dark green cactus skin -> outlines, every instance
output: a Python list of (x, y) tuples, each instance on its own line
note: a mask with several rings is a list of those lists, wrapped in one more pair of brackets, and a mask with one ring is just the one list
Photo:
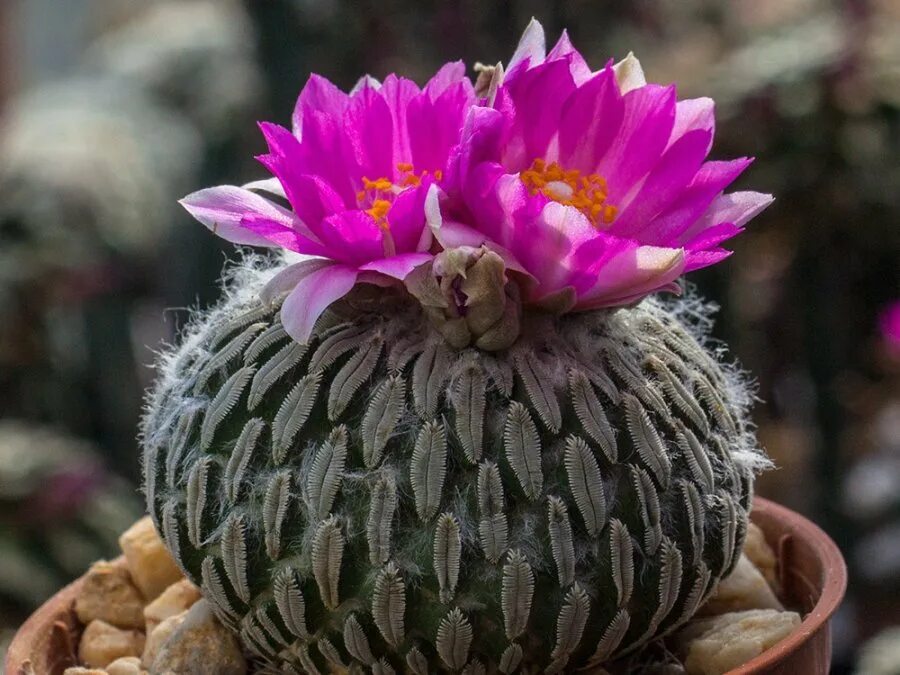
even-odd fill
[(292, 342), (279, 326), (277, 307), (265, 307), (256, 297), (263, 273), (250, 270), (220, 308), (195, 322), (182, 346), (164, 359), (160, 382), (150, 396), (143, 428), (145, 487), (149, 509), (175, 558), (264, 665), (283, 672), (329, 672), (334, 666), (381, 673), (569, 671), (622, 656), (685, 622), (735, 563), (743, 541), (755, 469), (763, 464), (745, 417), (750, 397), (738, 376), (697, 340), (702, 330), (652, 298), (632, 308), (529, 320), (513, 349), (495, 354), (448, 348), (410, 302), (375, 310), (348, 302), (321, 321), (308, 347)]

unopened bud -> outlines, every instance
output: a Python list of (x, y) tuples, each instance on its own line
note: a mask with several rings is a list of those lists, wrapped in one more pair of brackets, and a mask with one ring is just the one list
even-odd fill
[(407, 287), (419, 301), (437, 329), (453, 347), (460, 348), (472, 345), (490, 352), (508, 348), (518, 337), (520, 327), (521, 305), (517, 287), (507, 279), (505, 265), (500, 255), (486, 248), (459, 247), (439, 253), (430, 265), (423, 265), (407, 278)]

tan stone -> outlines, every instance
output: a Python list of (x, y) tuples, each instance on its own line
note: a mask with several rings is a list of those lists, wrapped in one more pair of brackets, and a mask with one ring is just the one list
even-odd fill
[(109, 664), (119, 658), (127, 656), (137, 656), (141, 654), (144, 648), (145, 637), (142, 632), (130, 630), (124, 630), (98, 619), (89, 623), (83, 633), (80, 641), (78, 655), (81, 662), (87, 666), (94, 668), (104, 668)]
[(105, 668), (108, 675), (146, 675), (147, 671), (142, 668), (141, 659), (137, 657), (123, 657), (111, 663)]
[(143, 614), (146, 625), (146, 630), (148, 634), (165, 619), (183, 612), (191, 607), (201, 596), (199, 589), (187, 579), (183, 579), (170, 586), (164, 591), (152, 602), (144, 608)]
[(152, 601), (169, 586), (182, 578), (182, 574), (157, 533), (149, 516), (138, 521), (119, 537), (119, 544), (125, 556), (133, 580), (147, 601)]
[(155, 659), (150, 670), (151, 674), (176, 673), (190, 673), (194, 675), (246, 675), (247, 665), (239, 645), (233, 634), (218, 622), (208, 601), (202, 599), (193, 605), (170, 638), (166, 640)]
[(62, 675), (108, 675), (107, 671), (102, 669), (87, 668), (78, 666), (80, 667), (70, 667), (65, 669)]
[(161, 621), (153, 630), (149, 632), (141, 660), (142, 664), (145, 668), (150, 668), (163, 645), (181, 624), (184, 620), (187, 613), (186, 610), (179, 614), (171, 616)]
[(685, 656), (684, 664), (688, 675), (720, 675), (747, 662), (782, 640), (798, 627), (802, 619), (796, 612), (784, 612), (772, 609), (763, 609), (729, 613), (693, 622), (683, 629), (676, 638), (680, 650)]
[(712, 596), (699, 611), (700, 616), (708, 616), (752, 609), (769, 609), (784, 610), (783, 606), (774, 594), (768, 583), (746, 555), (742, 554), (737, 564), (731, 574), (720, 582)]
[(743, 552), (753, 563), (776, 593), (778, 592), (778, 586), (776, 570), (776, 556), (773, 550), (766, 540), (762, 530), (751, 521), (748, 526)]
[(97, 618), (119, 628), (140, 629), (144, 627), (143, 599), (141, 593), (133, 583), (127, 567), (123, 564), (100, 561), (92, 565), (85, 577), (75, 604), (75, 609), (79, 619), (85, 626)]

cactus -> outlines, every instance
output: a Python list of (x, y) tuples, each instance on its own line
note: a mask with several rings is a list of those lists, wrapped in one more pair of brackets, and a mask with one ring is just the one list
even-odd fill
[(358, 662), (385, 673), (407, 667), (414, 672), (486, 668), (509, 672), (532, 663), (557, 671), (623, 655), (684, 623), (734, 563), (743, 541), (757, 455), (746, 417), (749, 398), (737, 372), (723, 365), (707, 345), (704, 308), (696, 302), (646, 299), (634, 307), (536, 319), (507, 350), (453, 349), (425, 318), (421, 306), (399, 292), (377, 300), (360, 291), (331, 307), (306, 345), (292, 341), (281, 324), (278, 306), (262, 304), (257, 295), (272, 270), (258, 265), (242, 269), (221, 307), (195, 320), (182, 346), (168, 355), (143, 426), (147, 504), (168, 546), (186, 572), (217, 605), (220, 617), (260, 659), (287, 672), (327, 672), (330, 665)]
[[(171, 552), (259, 660), (275, 671), (313, 673), (365, 667), (374, 673), (569, 671), (623, 657), (686, 622), (736, 561), (746, 529), (755, 470), (765, 465), (746, 416), (751, 398), (739, 373), (708, 340), (708, 310), (696, 299), (666, 302), (647, 295), (656, 290), (680, 291), (677, 276), (728, 256), (718, 245), (772, 200), (755, 192), (721, 193), (749, 162), (702, 162), (712, 142), (712, 106), (707, 98), (676, 104), (672, 90), (648, 85), (634, 56), (591, 75), (565, 35), (548, 55), (539, 23), (532, 21), (508, 67), (484, 68), (474, 86), (459, 63), (447, 65), (422, 88), (391, 74), (382, 85), (366, 78), (349, 94), (314, 76), (300, 94), (292, 130), (261, 124), (270, 152), (260, 158), (276, 179), (200, 190), (181, 202), (194, 217), (227, 240), (306, 254), (299, 262), (251, 259), (233, 274), (223, 304), (192, 322), (181, 347), (164, 357), (160, 382), (149, 399), (142, 433), (147, 504)], [(292, 211), (254, 191), (280, 194)]]

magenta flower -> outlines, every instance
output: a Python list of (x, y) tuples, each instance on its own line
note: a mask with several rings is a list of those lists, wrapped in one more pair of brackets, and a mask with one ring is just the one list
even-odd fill
[(438, 209), (429, 205), (430, 222), (442, 246), (487, 244), (503, 251), (512, 268), (520, 265), (528, 274), (524, 296), (529, 303), (551, 305), (564, 311), (628, 304), (657, 289), (678, 290), (675, 280), (683, 273), (716, 263), (730, 254), (719, 245), (742, 230), (743, 225), (773, 201), (771, 196), (754, 192), (722, 193), (751, 162), (747, 157), (731, 161), (706, 161), (714, 135), (713, 101), (707, 98), (677, 101), (674, 87), (646, 83), (639, 64), (633, 56), (593, 73), (564, 33), (550, 53), (545, 55), (543, 28), (532, 20), (502, 79), (496, 76), (487, 96), (469, 110), (459, 147), (453, 154)]
[[(417, 266), (431, 260), (432, 234), (425, 225), (424, 204), (430, 187), (441, 183), (451, 148), (457, 144), (465, 116), (475, 97), (462, 62), (447, 64), (421, 89), (411, 81), (390, 74), (382, 84), (365, 77), (349, 95), (325, 79), (312, 75), (300, 95), (293, 117), (293, 132), (269, 122), (260, 125), (270, 151), (257, 159), (277, 178), (241, 187), (223, 186), (202, 190), (185, 197), (181, 203), (194, 217), (222, 237), (234, 243), (287, 249), (313, 258), (288, 266), (274, 278), (263, 294), (270, 298), (288, 291), (281, 312), (286, 331), (298, 341), (306, 342), (318, 317), (332, 303), (346, 294), (358, 283), (388, 284), (403, 279)], [(262, 189), (287, 199), (292, 211), (251, 190)]]
[(900, 355), (900, 298), (888, 304), (881, 312), (879, 316), (879, 326), (884, 340), (891, 352)]

